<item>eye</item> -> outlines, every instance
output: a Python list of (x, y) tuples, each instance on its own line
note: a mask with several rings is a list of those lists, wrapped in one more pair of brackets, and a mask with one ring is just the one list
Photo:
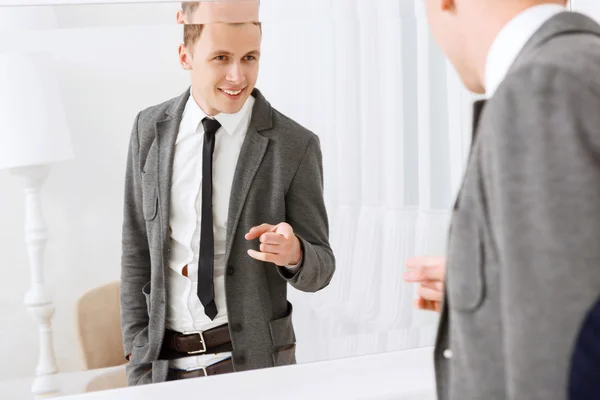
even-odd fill
[(224, 61), (226, 60), (226, 56), (220, 55), (218, 56), (217, 57), (216, 55), (215, 60), (220, 61)]
[(245, 56), (245, 60), (248, 61), (252, 61), (256, 60), (256, 57), (252, 55), (247, 55), (249, 56)]

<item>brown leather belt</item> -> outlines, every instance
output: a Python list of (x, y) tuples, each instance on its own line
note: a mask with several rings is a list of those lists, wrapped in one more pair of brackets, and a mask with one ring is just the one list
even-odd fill
[(232, 351), (231, 339), (229, 329), (229, 325), (226, 324), (203, 332), (190, 332), (182, 333), (169, 330), (166, 330), (159, 358), (163, 360), (169, 360), (197, 355), (208, 354), (214, 354)]
[(167, 377), (168, 381), (176, 380), (210, 376), (234, 372), (233, 364), (231, 358), (222, 361), (204, 368), (188, 371), (173, 369), (169, 369)]

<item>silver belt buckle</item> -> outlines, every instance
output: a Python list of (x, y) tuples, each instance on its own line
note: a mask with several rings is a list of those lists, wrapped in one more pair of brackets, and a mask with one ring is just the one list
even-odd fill
[(204, 337), (202, 331), (187, 331), (182, 333), (182, 334), (186, 336), (188, 335), (192, 335), (196, 334), (199, 335), (200, 340), (202, 347), (200, 350), (195, 351), (191, 351), (185, 352), (190, 355), (206, 353), (207, 349)]

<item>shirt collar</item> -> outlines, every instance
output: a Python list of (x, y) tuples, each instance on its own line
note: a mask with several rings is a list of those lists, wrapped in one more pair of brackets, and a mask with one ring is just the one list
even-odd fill
[(556, 15), (566, 11), (565, 7), (557, 4), (544, 4), (531, 7), (519, 14), (505, 25), (496, 37), (489, 51), (486, 62), (485, 77), (486, 98), (492, 97), (505, 78), (520, 53), (528, 42), (535, 34), (543, 24)]
[[(253, 96), (250, 96), (240, 111), (234, 114), (220, 113), (213, 117), (215, 119), (219, 122), (227, 134), (232, 135), (237, 131), (241, 123), (251, 110), (255, 100)], [(190, 88), (190, 95), (186, 104), (184, 114), (190, 120), (190, 130), (196, 131), (202, 120), (208, 116), (201, 108), (195, 100)]]

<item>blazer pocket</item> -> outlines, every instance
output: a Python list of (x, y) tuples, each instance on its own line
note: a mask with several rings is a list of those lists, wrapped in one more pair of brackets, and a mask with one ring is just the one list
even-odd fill
[(287, 314), (282, 318), (269, 322), (269, 326), (273, 345), (275, 349), (273, 356), (273, 361), (275, 366), (295, 364), (295, 346), (296, 340), (292, 322), (293, 311), (293, 307), (291, 303), (287, 302), (288, 308)]
[(133, 346), (131, 350), (131, 355), (129, 361), (130, 364), (137, 365), (145, 364), (149, 363), (148, 359), (149, 339), (149, 327), (147, 326), (137, 333), (133, 341)]
[(157, 190), (155, 186), (145, 186), (143, 189), (143, 205), (142, 203), (144, 219), (147, 221), (155, 220), (157, 214), (158, 204), (158, 197)]
[(296, 344), (286, 346), (273, 354), (273, 362), (275, 367), (280, 366), (292, 365), (296, 364), (296, 360), (295, 356)]
[(147, 326), (137, 333), (133, 341), (133, 348), (132, 352), (131, 361), (138, 361), (138, 357), (136, 357), (137, 353), (136, 354), (136, 349), (143, 348), (147, 347), (149, 343), (149, 327)]
[(151, 301), (150, 297), (151, 289), (151, 281), (150, 281), (142, 287), (142, 292), (144, 295), (147, 307), (147, 311), (149, 316), (150, 316), (151, 308)]
[(447, 287), (449, 299), (449, 307), (455, 310), (463, 312), (475, 312), (483, 302), (485, 290), (483, 244), (476, 215), (471, 211), (467, 211), (463, 209), (455, 212), (452, 222), (448, 252), (447, 279)]

